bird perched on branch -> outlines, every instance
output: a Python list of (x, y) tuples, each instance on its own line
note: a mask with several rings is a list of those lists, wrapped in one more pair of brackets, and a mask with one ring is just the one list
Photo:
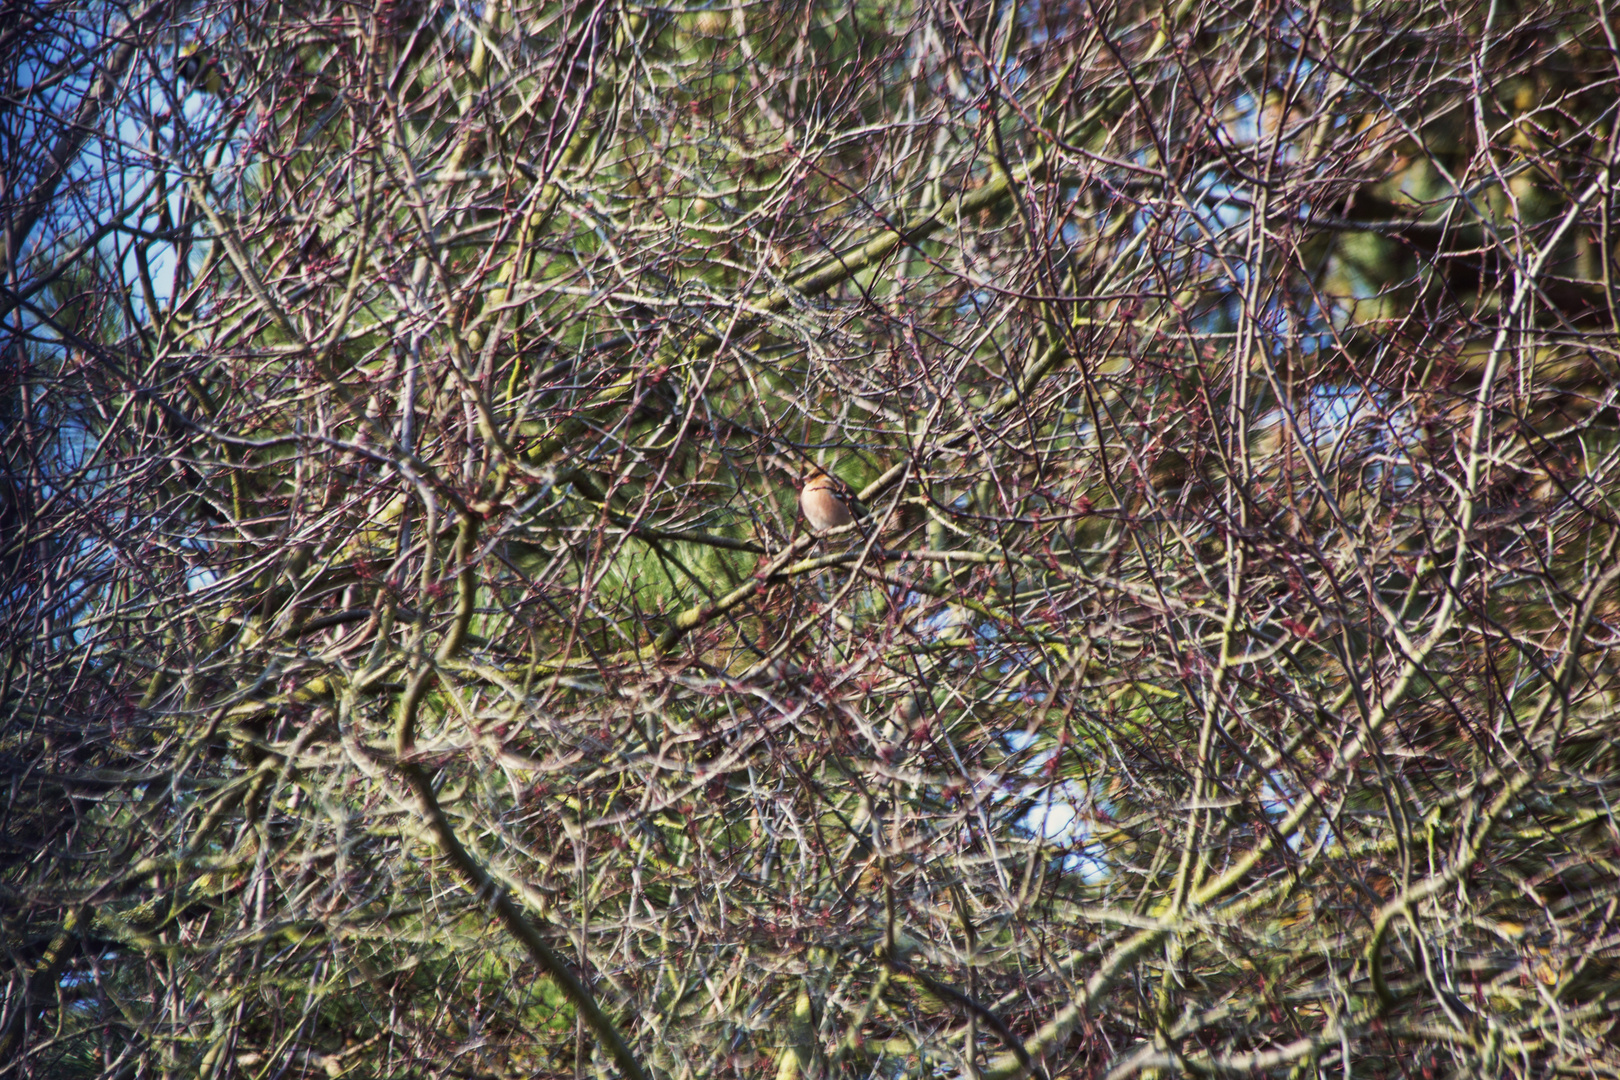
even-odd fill
[(851, 524), (861, 510), (850, 489), (841, 480), (817, 469), (805, 480), (800, 492), (800, 508), (806, 522), (814, 533), (821, 534)]
[(195, 42), (181, 46), (176, 55), (175, 72), (191, 89), (201, 91), (214, 96), (224, 98), (230, 93), (231, 87), (229, 80), (224, 75), (216, 58), (203, 50), (202, 46)]

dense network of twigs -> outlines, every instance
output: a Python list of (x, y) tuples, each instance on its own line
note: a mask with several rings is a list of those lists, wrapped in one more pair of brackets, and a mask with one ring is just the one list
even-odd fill
[[(1620, 578), (1617, 43), (1601, 6), (1575, 3), (716, 0), (712, 3), (34, 3), (0, 19), (0, 224), (4, 229), (0, 388), (0, 1077), (712, 1077), (1617, 1076)], [(824, 468), (859, 494), (866, 513), (840, 534), (813, 535), (797, 517), (797, 485)]]

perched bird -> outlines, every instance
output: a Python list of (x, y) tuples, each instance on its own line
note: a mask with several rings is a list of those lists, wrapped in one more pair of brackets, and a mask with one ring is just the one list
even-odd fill
[(177, 51), (175, 68), (177, 75), (194, 90), (198, 90), (222, 98), (229, 94), (231, 87), (229, 82), (224, 76), (216, 59), (205, 52), (197, 42), (190, 42)]
[(819, 534), (848, 525), (855, 520), (853, 510), (855, 506), (853, 495), (841, 481), (821, 471), (815, 471), (803, 484), (800, 494), (800, 505), (803, 516), (812, 531)]

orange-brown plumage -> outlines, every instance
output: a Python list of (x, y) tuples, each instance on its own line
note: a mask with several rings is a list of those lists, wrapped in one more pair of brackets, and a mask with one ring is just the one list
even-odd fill
[(813, 532), (822, 533), (850, 524), (854, 519), (851, 509), (851, 498), (843, 483), (824, 473), (818, 472), (811, 475), (805, 482), (800, 493), (800, 507), (804, 517)]

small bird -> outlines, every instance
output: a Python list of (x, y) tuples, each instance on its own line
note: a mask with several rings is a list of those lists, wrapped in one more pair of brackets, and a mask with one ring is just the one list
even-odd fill
[(216, 59), (204, 51), (198, 43), (192, 42), (180, 47), (176, 55), (175, 69), (178, 76), (193, 89), (223, 98), (229, 94), (231, 87), (229, 80), (225, 78)]
[(852, 510), (854, 503), (853, 495), (842, 482), (824, 472), (816, 471), (804, 482), (800, 494), (800, 505), (803, 516), (812, 531), (819, 534), (848, 525), (855, 520)]

